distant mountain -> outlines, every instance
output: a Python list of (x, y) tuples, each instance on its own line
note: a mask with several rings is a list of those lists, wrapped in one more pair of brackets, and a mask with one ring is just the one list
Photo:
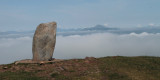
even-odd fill
[(118, 30), (110, 31), (110, 33), (124, 34), (133, 33), (137, 33), (137, 34), (145, 32), (150, 33), (160, 33), (160, 26), (155, 26), (151, 27), (149, 26), (145, 26), (147, 27), (134, 28), (122, 28)]
[(0, 35), (4, 35), (13, 34), (25, 34), (30, 33), (34, 33), (34, 30), (30, 30), (32, 31), (12, 31), (0, 32)]
[(80, 30), (83, 31), (102, 31), (113, 30), (117, 30), (117, 28), (111, 28), (101, 25), (95, 25), (97, 26), (86, 28)]
[(57, 32), (64, 32), (77, 31), (102, 31), (113, 30), (117, 30), (119, 28), (112, 28), (101, 25), (97, 25), (93, 27), (81, 28), (74, 28), (76, 29), (71, 28), (67, 29), (57, 28)]
[(151, 33), (160, 33), (160, 26), (156, 26), (150, 27), (152, 26), (149, 26), (145, 27), (137, 28), (135, 29), (136, 33), (146, 32)]
[(28, 36), (32, 37), (34, 33), (34, 30), (30, 30), (32, 31), (12, 31), (0, 32), (0, 38), (16, 38), (21, 37)]
[(102, 33), (111, 31), (116, 30), (118, 30), (118, 28), (112, 28), (101, 25), (96, 25), (96, 26), (84, 28), (68, 29), (62, 29), (58, 28), (57, 31), (57, 35), (69, 36), (70, 35), (84, 35), (96, 33)]
[(74, 29), (72, 28), (64, 29), (62, 28), (57, 28), (57, 32), (66, 32), (75, 31), (79, 31), (81, 29), (79, 28)]
[[(138, 28), (139, 27), (129, 28), (115, 28), (107, 27), (103, 25), (96, 25), (96, 26), (84, 28), (71, 28), (65, 29), (61, 28), (57, 28), (57, 35), (67, 36), (74, 35), (86, 35), (96, 33), (107, 33), (105, 32), (109, 33), (122, 34), (137, 33), (137, 34), (145, 32), (150, 33), (160, 33), (160, 26), (149, 26)], [(0, 32), (0, 38), (4, 38), (15, 37), (13, 38), (27, 36), (33, 37), (35, 30), (30, 30), (32, 31), (12, 31)]]

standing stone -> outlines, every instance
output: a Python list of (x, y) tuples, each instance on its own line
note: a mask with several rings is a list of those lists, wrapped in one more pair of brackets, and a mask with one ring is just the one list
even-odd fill
[(33, 56), (33, 61), (47, 61), (52, 60), (52, 58), (55, 46), (56, 40), (56, 30), (57, 26), (56, 22), (51, 22), (47, 23), (41, 23), (37, 28), (34, 35), (33, 40), (32, 50)]

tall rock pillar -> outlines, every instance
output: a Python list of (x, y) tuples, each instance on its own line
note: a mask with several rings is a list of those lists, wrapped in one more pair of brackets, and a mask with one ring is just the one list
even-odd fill
[(33, 61), (48, 61), (52, 59), (53, 54), (55, 46), (56, 40), (56, 30), (57, 26), (56, 22), (51, 22), (47, 23), (41, 23), (37, 28), (34, 35), (33, 40), (32, 50), (33, 56)]

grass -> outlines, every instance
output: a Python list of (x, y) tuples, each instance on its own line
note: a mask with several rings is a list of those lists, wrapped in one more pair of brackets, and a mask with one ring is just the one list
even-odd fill
[(71, 80), (71, 78), (63, 75), (63, 74), (56, 73), (52, 73), (51, 76), (51, 77), (56, 79), (57, 80)]
[[(158, 57), (145, 57), (147, 56), (139, 57), (122, 57), (118, 56), (120, 57), (110, 57), (100, 58), (99, 61), (100, 61), (99, 68), (100, 68), (102, 72), (101, 74), (104, 76), (107, 76), (104, 78), (109, 78), (109, 80), (115, 80), (117, 79), (113, 79), (118, 77), (119, 79), (120, 80), (121, 77), (122, 79), (123, 80), (131, 80), (129, 79), (136, 80), (159, 80), (160, 78), (160, 65), (159, 61), (160, 63), (160, 58)], [(117, 74), (121, 74), (123, 76), (121, 76)], [(108, 72), (104, 70), (106, 70), (107, 68)], [(116, 74), (113, 74), (113, 72), (115, 73), (116, 71)]]
[(6, 72), (0, 73), (0, 80), (42, 80), (42, 78), (38, 77), (36, 77), (33, 73), (27, 72), (22, 72), (24, 71), (20, 72), (8, 72), (10, 71)]
[(114, 72), (112, 73), (110, 73), (106, 76), (108, 76), (109, 80), (130, 80), (127, 75)]

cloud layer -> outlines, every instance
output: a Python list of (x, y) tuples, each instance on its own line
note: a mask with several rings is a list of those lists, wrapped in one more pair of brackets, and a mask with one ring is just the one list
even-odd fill
[[(64, 36), (57, 36), (56, 48), (55, 49), (54, 56), (52, 57), (57, 58), (64, 59), (79, 58), (83, 58), (87, 56), (101, 57), (108, 56), (118, 56), (116, 55), (123, 56), (160, 56), (160, 48), (159, 50), (160, 45), (159, 40), (160, 42), (160, 33), (157, 33), (155, 34), (143, 32), (143, 33), (138, 34), (134, 33), (127, 34), (123, 34), (103, 33), (97, 33), (89, 35), (85, 35), (81, 36), (80, 35)], [(32, 38), (30, 37), (20, 37), (18, 38), (0, 38), (0, 64), (4, 64), (13, 62), (16, 60), (27, 59), (31, 59), (32, 57)]]
[(160, 45), (159, 40), (160, 42), (160, 34), (153, 34), (145, 33), (146, 32), (139, 34), (133, 33), (120, 35), (108, 33), (101, 33), (89, 35), (81, 36), (77, 35), (64, 37), (60, 36), (57, 37), (57, 43), (56, 47), (55, 56), (59, 58), (82, 58), (86, 56), (102, 57), (105, 56), (118, 56), (116, 55), (125, 56), (160, 56), (159, 54), (160, 50), (159, 49)]

